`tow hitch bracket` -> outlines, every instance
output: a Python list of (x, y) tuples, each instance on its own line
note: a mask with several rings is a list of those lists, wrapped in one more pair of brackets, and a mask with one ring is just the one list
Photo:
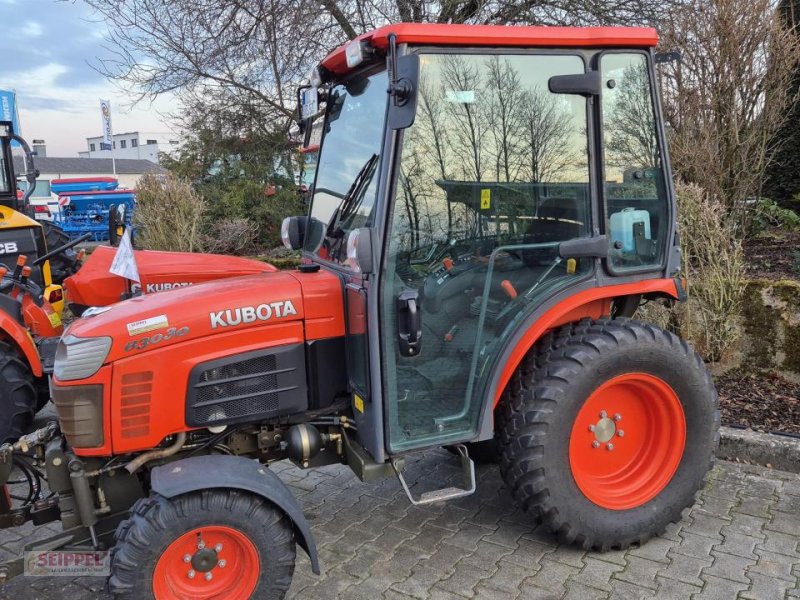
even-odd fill
[(475, 492), (476, 488), (475, 470), (474, 463), (469, 457), (467, 449), (462, 443), (455, 446), (460, 458), (464, 484), (464, 488), (450, 487), (422, 493), (418, 499), (414, 498), (402, 474), (402, 467), (397, 459), (393, 459), (391, 463), (400, 482), (410, 502), (414, 505), (424, 505), (442, 501), (450, 500), (470, 495)]

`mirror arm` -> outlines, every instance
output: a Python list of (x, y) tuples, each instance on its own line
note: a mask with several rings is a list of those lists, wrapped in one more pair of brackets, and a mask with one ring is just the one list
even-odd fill
[(387, 91), (392, 98), (395, 106), (403, 106), (409, 99), (413, 91), (413, 84), (406, 78), (397, 79), (397, 54), (396, 35), (393, 33), (388, 35), (388, 53), (389, 87)]

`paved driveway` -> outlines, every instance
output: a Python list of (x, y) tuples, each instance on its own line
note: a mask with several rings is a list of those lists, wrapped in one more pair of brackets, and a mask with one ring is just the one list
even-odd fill
[[(435, 600), (568, 598), (582, 600), (621, 598), (765, 599), (800, 598), (800, 479), (798, 475), (720, 461), (696, 504), (681, 522), (670, 527), (663, 537), (626, 552), (589, 553), (558, 544), (549, 533), (532, 527), (526, 516), (515, 508), (494, 467), (478, 467), (478, 490), (473, 496), (438, 506), (417, 509), (409, 504), (396, 480), (390, 479), (376, 485), (360, 483), (346, 467), (333, 466), (304, 472), (284, 462), (272, 466), (300, 499), (319, 542), (323, 576), (311, 575), (309, 562), (299, 549), (295, 578), (289, 596), (298, 599), (428, 599)], [(0, 588), (0, 598), (55, 600), (111, 599), (101, 578), (17, 578)], [(417, 485), (433, 487), (460, 474), (453, 456), (439, 450), (428, 452), (407, 468)], [(23, 544), (34, 537), (49, 537), (57, 526), (0, 531), (0, 560), (16, 556)]]

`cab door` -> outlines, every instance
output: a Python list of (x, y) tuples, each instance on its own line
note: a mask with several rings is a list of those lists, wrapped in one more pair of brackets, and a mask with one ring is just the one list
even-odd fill
[(559, 243), (598, 235), (592, 223), (592, 172), (589, 99), (581, 94), (554, 94), (548, 85), (551, 77), (584, 74), (588, 69), (583, 55), (560, 52), (479, 54), (465, 51), (459, 54), (421, 52), (416, 121), (403, 134), (401, 155), (385, 241), (385, 259), (380, 288), (382, 370), (388, 449), (391, 453), (474, 438), (483, 401), (482, 389), (488, 366), (518, 322), (552, 295), (593, 275), (593, 259), (559, 257)]

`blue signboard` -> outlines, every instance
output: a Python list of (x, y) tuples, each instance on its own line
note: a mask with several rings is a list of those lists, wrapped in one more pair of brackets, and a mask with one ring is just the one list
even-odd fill
[[(20, 135), (20, 130), (18, 118), (18, 113), (15, 98), (15, 92), (7, 90), (0, 90), (0, 121), (11, 121), (14, 131), (18, 135)], [(15, 142), (13, 142), (14, 147), (19, 145)]]

